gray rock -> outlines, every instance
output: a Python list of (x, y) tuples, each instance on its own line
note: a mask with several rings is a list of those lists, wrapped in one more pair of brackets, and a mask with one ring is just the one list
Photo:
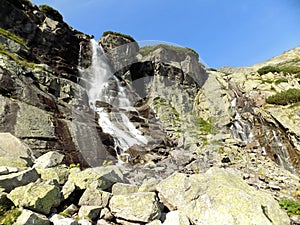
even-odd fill
[(61, 201), (61, 195), (60, 190), (57, 186), (48, 184), (44, 182), (38, 182), (36, 183), (31, 183), (27, 185), (16, 188), (9, 193), (7, 197), (13, 202), (15, 206), (28, 208), (41, 213), (45, 214), (49, 214), (52, 207), (58, 207)]
[(68, 167), (64, 165), (58, 165), (60, 166), (55, 166), (57, 167), (43, 169), (37, 168), (37, 172), (41, 175), (42, 180), (47, 181), (55, 180), (61, 185), (65, 184), (68, 178), (70, 172)]
[(138, 186), (130, 184), (118, 183), (117, 183), (112, 186), (112, 194), (115, 195), (122, 195), (127, 194), (134, 193), (138, 191)]
[(81, 225), (93, 225), (91, 221), (90, 223), (90, 221), (85, 219), (82, 219), (78, 221), (78, 224)]
[(0, 165), (6, 167), (15, 167), (21, 169), (19, 170), (23, 170), (27, 168), (28, 166), (29, 165), (27, 160), (15, 157), (11, 157), (3, 156), (5, 157), (0, 157)]
[(62, 213), (71, 217), (72, 216), (79, 211), (79, 209), (76, 205), (72, 204), (66, 208)]
[(22, 212), (20, 216), (19, 216), (14, 224), (15, 225), (50, 225), (50, 222), (47, 217), (41, 214), (36, 213), (29, 210), (23, 209), (22, 208)]
[(138, 193), (123, 195), (116, 195), (112, 197), (110, 201), (109, 206), (113, 215), (118, 218), (134, 222), (149, 222), (159, 218), (161, 214), (159, 203), (156, 194), (152, 192), (142, 192)]
[(159, 220), (155, 220), (151, 222), (146, 224), (147, 225), (162, 225), (161, 221)]
[(66, 218), (60, 215), (56, 214), (54, 214), (54, 215), (50, 217), (50, 221), (54, 224), (52, 225), (79, 225), (79, 223), (75, 220), (70, 218)]
[(43, 169), (48, 168), (54, 167), (62, 163), (63, 159), (64, 159), (64, 155), (57, 152), (55, 152), (51, 151), (43, 155), (37, 159), (36, 158), (34, 167)]
[(166, 219), (163, 224), (164, 225), (190, 225), (189, 219), (181, 212), (179, 211), (172, 211), (168, 213), (167, 212)]
[(81, 197), (79, 201), (79, 205), (82, 206), (84, 205), (89, 206), (98, 206), (102, 208), (106, 207), (112, 195), (108, 192), (103, 191), (99, 189), (91, 188), (87, 188)]
[(88, 206), (84, 205), (86, 206), (81, 206), (78, 213), (79, 218), (88, 218), (92, 220), (96, 219), (99, 215), (100, 213), (100, 211), (102, 207), (98, 206)]
[(98, 218), (103, 219), (109, 221), (113, 219), (113, 216), (108, 208), (103, 208), (100, 213), (100, 217)]
[(97, 225), (112, 225), (112, 223), (108, 222), (105, 220), (102, 219), (97, 221)]
[(289, 224), (290, 220), (285, 212), (281, 210), (278, 204), (270, 195), (256, 190), (248, 185), (239, 177), (228, 172), (223, 169), (213, 167), (204, 174), (197, 174), (188, 176), (184, 174), (176, 173), (161, 182), (157, 187), (160, 199), (170, 210), (179, 210), (189, 217), (191, 223), (198, 224), (221, 224), (276, 224), (280, 225)]
[(6, 189), (4, 190), (8, 192), (9, 192), (15, 188), (21, 186), (26, 185), (32, 182), (35, 182), (39, 177), (38, 173), (37, 172), (34, 168), (32, 168), (16, 173), (14, 173), (6, 175), (1, 175), (0, 178), (0, 188)]

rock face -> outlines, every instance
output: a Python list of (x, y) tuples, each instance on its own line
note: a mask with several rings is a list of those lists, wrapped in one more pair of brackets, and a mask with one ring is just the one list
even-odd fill
[(221, 169), (213, 168), (203, 174), (187, 176), (183, 174), (175, 174), (160, 183), (157, 188), (161, 201), (171, 210), (179, 210), (189, 217), (194, 224), (283, 224), (288, 224), (289, 220), (288, 216), (282, 212), (274, 199), (269, 195), (261, 193), (250, 187), (241, 179)]

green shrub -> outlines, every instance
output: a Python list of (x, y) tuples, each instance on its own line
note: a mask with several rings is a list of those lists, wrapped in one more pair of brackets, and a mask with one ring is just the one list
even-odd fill
[(61, 22), (63, 21), (63, 18), (61, 14), (55, 9), (47, 5), (40, 5), (39, 7), (42, 12), (48, 17), (56, 21)]
[(266, 100), (267, 103), (271, 104), (282, 105), (286, 105), (298, 102), (300, 101), (300, 89), (297, 89), (294, 88), (290, 89), (286, 90), (288, 91), (284, 91), (268, 97)]
[(22, 38), (21, 38), (17, 36), (2, 28), (0, 28), (0, 34), (18, 43), (23, 46), (27, 49), (29, 49), (29, 48), (25, 43)]
[(276, 80), (275, 81), (276, 86), (277, 85), (281, 83), (285, 83), (283, 82), (287, 83), (289, 81), (285, 78), (280, 78)]
[(286, 211), (289, 215), (300, 215), (300, 203), (299, 203), (287, 198), (281, 198), (279, 201), (279, 203), (280, 207)]
[(138, 52), (144, 56), (155, 50), (159, 48), (164, 48), (168, 50), (175, 51), (181, 53), (189, 53), (194, 55), (198, 58), (199, 58), (199, 54), (194, 50), (190, 48), (176, 46), (164, 44), (156, 44), (158, 45), (149, 46), (145, 46), (139, 49), (141, 50)]
[(277, 73), (280, 72), (279, 68), (271, 66), (265, 66), (261, 68), (257, 71), (260, 75), (262, 75), (266, 74), (270, 72), (274, 73), (277, 72)]
[(295, 74), (300, 75), (300, 67), (296, 66), (285, 66), (283, 67), (278, 68), (281, 70), (279, 71), (281, 71), (286, 75), (290, 75)]
[(102, 35), (103, 37), (110, 34), (112, 35), (119, 36), (120, 36), (125, 38), (133, 42), (135, 42), (134, 38), (129, 35), (123, 34), (118, 32), (110, 31), (105, 31), (105, 33), (104, 31)]

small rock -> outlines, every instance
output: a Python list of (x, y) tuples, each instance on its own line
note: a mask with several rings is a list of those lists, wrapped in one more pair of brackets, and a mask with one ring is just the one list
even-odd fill
[(105, 209), (102, 209), (100, 213), (100, 217), (98, 218), (103, 219), (109, 221), (113, 219), (113, 216), (108, 208), (103, 208)]
[(141, 193), (136, 193), (124, 195), (116, 195), (112, 197), (110, 201), (109, 206), (113, 215), (118, 218), (134, 222), (144, 222), (146, 223), (159, 218), (161, 214), (160, 208), (157, 196), (154, 192), (139, 192)]
[(172, 211), (168, 213), (167, 212), (166, 219), (163, 224), (164, 225), (190, 225), (189, 219), (181, 212), (179, 211)]
[(16, 167), (22, 169), (23, 169), (29, 166), (28, 161), (27, 161), (24, 159), (13, 157), (1, 156), (0, 159), (0, 166), (11, 167)]
[(53, 224), (54, 225), (79, 225), (79, 223), (75, 220), (70, 218), (66, 218), (58, 214), (54, 214), (50, 219), (50, 220)]
[(146, 224), (147, 225), (162, 225), (161, 221), (159, 220), (155, 220), (151, 222)]
[(81, 218), (85, 218), (87, 217), (92, 220), (96, 219), (99, 215), (101, 208), (102, 207), (96, 206), (81, 206), (79, 210), (78, 215)]
[(110, 223), (105, 220), (102, 219), (97, 221), (97, 225), (111, 225), (114, 223)]
[(159, 180), (152, 178), (154, 179), (150, 179), (146, 181), (139, 187), (138, 192), (155, 192), (156, 190), (156, 186), (159, 182)]
[(72, 204), (66, 208), (63, 212), (63, 214), (65, 214), (71, 217), (72, 216), (79, 211), (79, 209), (76, 205)]
[(19, 225), (50, 225), (50, 221), (47, 218), (47, 217), (41, 214), (36, 213), (29, 210), (23, 209), (21, 215), (19, 216), (14, 224)]
[(57, 182), (61, 185), (63, 185), (67, 180), (70, 172), (68, 167), (64, 165), (59, 165), (59, 166), (51, 168), (47, 168), (43, 169), (37, 168), (37, 172), (41, 175), (42, 180), (48, 181), (53, 180), (57, 180)]
[(134, 193), (138, 191), (138, 186), (130, 184), (118, 183), (117, 183), (112, 186), (112, 194), (115, 195), (120, 195)]
[(1, 175), (0, 178), (0, 188), (2, 188), (6, 191), (9, 192), (15, 188), (21, 186), (25, 185), (29, 183), (34, 182), (39, 178), (39, 176), (37, 172), (34, 168), (32, 168), (16, 173), (14, 173), (6, 175)]
[(21, 207), (25, 207), (44, 214), (49, 214), (52, 207), (56, 207), (60, 205), (61, 199), (60, 189), (57, 186), (48, 184), (44, 182), (40, 182), (36, 183), (31, 183), (27, 185), (16, 188), (10, 192), (7, 196), (14, 204), (16, 206)]
[(125, 225), (139, 225), (142, 223), (135, 222), (131, 222), (126, 220), (120, 219), (116, 219), (116, 221), (118, 224)]
[(93, 224), (89, 221), (85, 219), (82, 219), (78, 221), (78, 224), (81, 225), (91, 225)]
[(108, 192), (103, 191), (99, 189), (91, 188), (89, 188), (85, 190), (79, 201), (79, 205), (81, 206), (85, 205), (92, 206), (98, 206), (102, 208), (106, 207), (108, 205), (109, 199), (110, 199), (112, 195)]
[(64, 155), (57, 152), (54, 152), (50, 151), (52, 152), (47, 152), (47, 153), (41, 156), (37, 159), (35, 161), (34, 167), (43, 169), (48, 168), (54, 167), (62, 163), (63, 159), (64, 159)]

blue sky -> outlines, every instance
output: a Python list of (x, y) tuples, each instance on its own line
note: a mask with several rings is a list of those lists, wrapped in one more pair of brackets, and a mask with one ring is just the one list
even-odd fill
[(138, 41), (155, 40), (171, 42), (181, 46), (193, 48), (199, 53), (203, 61), (210, 67), (217, 68), (223, 66), (245, 66), (264, 61), (285, 51), (300, 45), (300, 0), (179, 0), (56, 0), (32, 0), (36, 5), (47, 4), (60, 11), (67, 23), (74, 28), (88, 34), (92, 34), (98, 39), (104, 31), (111, 30), (131, 35)]

